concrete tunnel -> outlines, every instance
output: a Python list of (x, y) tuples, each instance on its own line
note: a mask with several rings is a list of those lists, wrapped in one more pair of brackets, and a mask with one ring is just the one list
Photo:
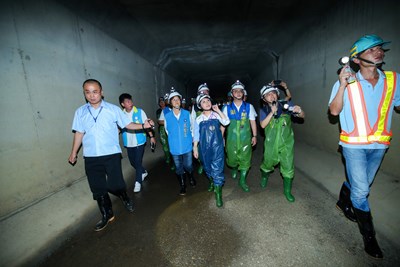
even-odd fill
[[(386, 55), (384, 69), (399, 72), (400, 40), (398, 32), (400, 3), (396, 1), (338, 1), (296, 0), (266, 1), (256, 0), (234, 1), (222, 0), (170, 1), (106, 0), (42, 0), (36, 1), (22, 0), (4, 1), (0, 5), (1, 93), (1, 174), (0, 185), (1, 266), (17, 266), (41, 257), (72, 234), (77, 224), (85, 214), (94, 210), (95, 203), (90, 199), (82, 159), (73, 169), (67, 162), (72, 140), (71, 127), (74, 110), (84, 103), (81, 86), (84, 79), (93, 78), (102, 82), (106, 100), (117, 105), (119, 93), (127, 92), (133, 95), (135, 104), (143, 108), (149, 116), (154, 118), (158, 99), (173, 86), (187, 99), (195, 97), (198, 84), (207, 82), (214, 98), (224, 98), (233, 82), (240, 80), (245, 84), (250, 103), (259, 109), (259, 89), (273, 79), (281, 79), (287, 82), (291, 90), (293, 101), (303, 107), (307, 115), (304, 124), (294, 126), (296, 138), (296, 167), (314, 178), (333, 195), (337, 195), (345, 175), (338, 147), (338, 119), (328, 114), (328, 102), (332, 86), (337, 79), (338, 58), (349, 54), (349, 47), (363, 34), (374, 33), (392, 42)], [(380, 222), (376, 227), (378, 232), (389, 237), (399, 246), (400, 218), (396, 205), (400, 200), (399, 172), (400, 130), (400, 117), (395, 113), (392, 123), (393, 140), (377, 176), (370, 199), (376, 220)], [(125, 157), (123, 161), (124, 172), (132, 171)], [(155, 155), (146, 152), (146, 161), (155, 160)], [(65, 199), (75, 204), (65, 206)]]

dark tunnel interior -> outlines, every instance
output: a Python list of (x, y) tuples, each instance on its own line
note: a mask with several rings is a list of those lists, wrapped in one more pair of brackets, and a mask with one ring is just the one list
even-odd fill
[[(234, 1), (228, 0), (194, 0), (190, 1), (176, 0), (163, 1), (155, 0), (120, 0), (116, 1), (98, 0), (81, 1), (77, 0), (57, 0), (62, 4), (75, 13), (119, 41), (150, 62), (185, 84), (187, 92), (195, 92), (199, 84), (207, 82), (216, 97), (224, 96), (233, 82), (239, 80), (246, 84), (259, 74), (266, 65), (278, 64), (280, 54), (320, 16), (334, 1), (322, 1), (314, 0), (310, 1), (292, 0), (275, 1), (255, 0)], [(274, 78), (279, 79), (278, 67)]]

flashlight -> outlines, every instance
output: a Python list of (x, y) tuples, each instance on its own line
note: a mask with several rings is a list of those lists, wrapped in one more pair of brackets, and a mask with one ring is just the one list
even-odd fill
[(283, 105), (283, 109), (287, 110), (288, 112), (294, 114), (298, 114), (298, 112), (294, 112), (294, 106), (290, 106), (290, 105), (286, 103), (286, 104)]
[(339, 64), (345, 68), (345, 71), (351, 74), (352, 74), (347, 80), (347, 81), (349, 84), (354, 82), (356, 81), (355, 74), (355, 73), (350, 66), (350, 58), (348, 56), (344, 56), (339, 59)]
[(350, 58), (347, 56), (343, 56), (345, 57), (341, 57), (339, 60), (339, 64), (343, 66), (348, 65), (350, 61)]

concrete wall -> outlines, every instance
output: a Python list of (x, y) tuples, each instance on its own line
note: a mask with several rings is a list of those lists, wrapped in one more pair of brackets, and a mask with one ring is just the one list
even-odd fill
[[(349, 49), (356, 40), (364, 34), (374, 33), (380, 36), (385, 40), (391, 40), (390, 51), (386, 53), (384, 69), (400, 72), (399, 64), (400, 54), (400, 38), (396, 25), (400, 25), (400, 18), (397, 13), (400, 8), (399, 2), (388, 1), (384, 0), (377, 5), (375, 1), (338, 1), (337, 6), (332, 6), (328, 13), (323, 16), (296, 41), (281, 55), (280, 64), (280, 78), (288, 82), (294, 102), (303, 107), (307, 117), (304, 125), (295, 125), (296, 134), (297, 138), (311, 145), (330, 152), (336, 152), (338, 147), (338, 140), (339, 132), (338, 119), (328, 117), (328, 103), (333, 85), (337, 79), (337, 71), (340, 67), (337, 60), (344, 55), (349, 55)], [(392, 120), (393, 141), (380, 170), (399, 178), (400, 168), (399, 162), (400, 142), (400, 115), (395, 113)], [(276, 69), (275, 63), (264, 70), (258, 78), (253, 81), (252, 87), (259, 88), (264, 84), (275, 78)]]
[[(314, 179), (327, 189), (333, 195), (337, 196), (341, 185), (345, 178), (345, 171), (338, 148), (339, 129), (338, 118), (328, 116), (328, 104), (333, 84), (337, 81), (338, 59), (345, 55), (349, 55), (349, 49), (358, 38), (365, 34), (374, 33), (392, 42), (386, 55), (384, 69), (400, 72), (399, 64), (400, 56), (400, 38), (396, 25), (400, 25), (400, 18), (397, 13), (400, 8), (399, 2), (386, 1), (372, 1), (339, 1), (337, 6), (332, 6), (329, 12), (318, 21), (282, 54), (279, 68), (281, 73), (280, 78), (286, 81), (291, 91), (293, 101), (304, 109), (306, 113), (304, 124), (294, 124), (296, 142), (295, 162), (296, 168)], [(369, 199), (373, 212), (375, 225), (378, 234), (382, 234), (391, 240), (396, 246), (400, 246), (398, 238), (400, 231), (400, 216), (398, 212), (398, 204), (400, 200), (400, 167), (399, 163), (400, 145), (400, 114), (394, 113), (392, 122), (393, 140), (375, 180)], [(264, 70), (252, 83), (252, 88), (260, 88), (275, 77), (277, 67), (273, 64)]]
[[(400, 54), (400, 38), (396, 25), (400, 24), (398, 13), (400, 6), (399, 2), (387, 1), (380, 1), (378, 6), (375, 1), (346, 1), (346, 8), (341, 4), (332, 8), (328, 15), (323, 17), (296, 42), (283, 54), (282, 71), (282, 76), (290, 82), (294, 99), (299, 104), (307, 111), (307, 124), (296, 128), (298, 136), (307, 143), (321, 148), (328, 151), (337, 151), (339, 128), (337, 119), (328, 117), (328, 103), (333, 85), (337, 79), (337, 71), (340, 67), (337, 62), (340, 57), (349, 54), (349, 49), (358, 38), (365, 34), (373, 33), (379, 35), (385, 40), (391, 40), (390, 51), (386, 53), (384, 69), (400, 72), (399, 64)], [(382, 165), (381, 170), (399, 178), (400, 168), (399, 162), (400, 142), (400, 118), (399, 114), (394, 113), (392, 124), (393, 136), (393, 141)]]
[[(0, 85), (2, 95), (0, 109), (1, 146), (0, 157), (0, 225), (1, 230), (0, 247), (0, 266), (8, 266), (17, 265), (41, 250), (49, 240), (56, 239), (58, 234), (65, 231), (65, 226), (77, 222), (92, 206), (94, 202), (87, 186), (81, 154), (75, 167), (70, 166), (67, 162), (72, 143), (71, 127), (74, 111), (85, 102), (82, 91), (82, 82), (89, 77), (102, 81), (106, 101), (118, 104), (118, 96), (125, 91), (134, 96), (134, 102), (154, 118), (158, 96), (165, 94), (165, 89), (173, 85), (177, 88), (185, 88), (173, 79), (118, 42), (92, 26), (63, 7), (48, 1), (2, 1), (0, 5)], [(66, 205), (67, 200), (80, 200)], [(67, 194), (64, 198), (54, 197)]]

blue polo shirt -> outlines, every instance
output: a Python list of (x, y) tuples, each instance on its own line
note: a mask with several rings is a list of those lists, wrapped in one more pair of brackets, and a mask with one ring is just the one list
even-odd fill
[[(378, 115), (379, 105), (381, 101), (386, 77), (384, 73), (378, 69), (379, 77), (377, 84), (373, 87), (368, 81), (364, 79), (359, 71), (356, 75), (357, 79), (360, 83), (362, 88), (370, 126), (373, 127), (377, 121)], [(339, 115), (341, 129), (348, 133), (352, 132), (354, 129), (354, 123), (348, 94), (345, 90), (344, 97), (343, 108)], [(395, 106), (400, 106), (400, 101), (399, 74), (396, 72), (397, 82), (395, 92), (392, 104), (389, 108), (387, 130), (390, 131), (391, 127), (391, 121)], [(367, 149), (384, 149), (388, 147), (387, 145), (378, 143), (368, 144), (349, 144), (339, 141), (339, 144), (344, 147)], [(329, 106), (337, 94), (340, 84), (338, 80), (333, 87), (329, 102)]]
[(131, 121), (118, 106), (109, 103), (103, 100), (98, 108), (95, 109), (88, 103), (82, 106), (76, 110), (72, 126), (72, 130), (79, 132), (84, 134), (82, 142), (83, 148), (83, 157), (95, 157), (121, 153), (121, 147), (120, 149), (118, 126), (123, 129), (128, 125)]

